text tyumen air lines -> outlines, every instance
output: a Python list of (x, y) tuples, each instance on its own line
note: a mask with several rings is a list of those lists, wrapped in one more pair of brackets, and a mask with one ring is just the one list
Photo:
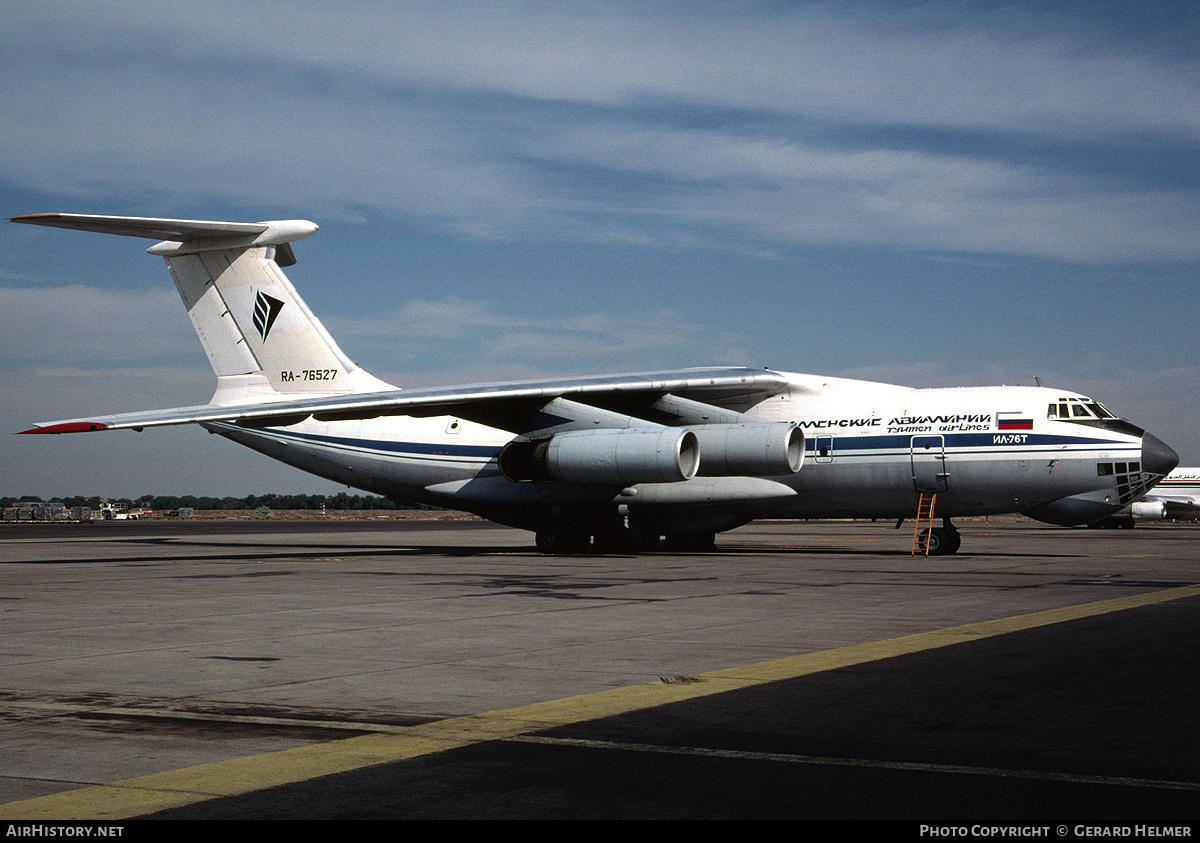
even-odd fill
[(1069, 525), (1097, 522), (1133, 503), (1178, 464), (1176, 453), (1152, 435), (1077, 393), (1037, 387), (926, 389), (768, 370), (717, 368), (401, 390), (356, 367), (310, 311), (280, 268), (296, 263), (290, 243), (315, 233), (316, 224), (296, 220), (243, 223), (39, 213), (13, 221), (160, 240), (147, 251), (163, 257), (218, 379), (211, 401), (196, 406), (40, 423), (27, 434), (197, 424), (300, 469), (376, 494), (474, 512), (493, 521), (534, 531), (540, 548), (549, 552), (627, 551), (655, 548), (663, 536), (675, 550), (711, 548), (715, 534), (759, 518), (907, 518), (934, 495), (940, 524), (919, 537), (928, 553), (955, 552), (960, 541), (953, 517), (1018, 512), (1051, 523)]

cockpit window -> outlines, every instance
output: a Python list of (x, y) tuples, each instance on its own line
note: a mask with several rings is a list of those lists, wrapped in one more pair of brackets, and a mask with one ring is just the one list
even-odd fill
[(1117, 417), (1100, 404), (1085, 398), (1070, 397), (1072, 398), (1061, 398), (1055, 403), (1051, 403), (1048, 408), (1048, 418), (1056, 418), (1061, 420), (1082, 419), (1116, 419)]

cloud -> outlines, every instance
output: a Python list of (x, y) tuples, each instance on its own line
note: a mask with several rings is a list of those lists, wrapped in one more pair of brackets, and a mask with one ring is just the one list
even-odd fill
[(732, 365), (747, 364), (749, 356), (741, 347), (742, 339), (728, 332), (714, 332), (669, 310), (640, 311), (619, 315), (604, 313), (555, 313), (545, 316), (524, 316), (503, 312), (488, 302), (451, 298), (434, 301), (414, 301), (388, 312), (365, 317), (324, 319), (343, 347), (365, 348), (371, 356), (355, 361), (389, 380), (406, 385), (435, 385), (469, 380), (524, 379), (544, 376), (655, 369), (715, 362)]
[[(112, 0), (86, 4), (20, 3), (6, 10), (0, 77), (0, 193), (17, 213), (39, 210), (252, 219), (294, 216), (355, 224), (325, 227), (321, 244), (305, 245), (295, 279), (350, 355), (380, 377), (415, 385), (729, 363), (778, 365), (916, 385), (1046, 381), (1089, 393), (1175, 442), (1197, 436), (1182, 395), (1195, 394), (1196, 375), (1152, 350), (1188, 346), (1199, 235), (1200, 66), (1191, 35), (1200, 16), (1193, 4), (895, 3), (309, 3), (198, 2), (168, 6)], [(149, 267), (151, 290), (101, 287), (121, 258), (108, 244), (13, 237), (0, 236), (0, 372), (5, 424), (204, 401), (213, 380), (171, 286)], [(432, 292), (407, 305), (390, 306), (392, 238), (430, 265), (415, 267)], [(85, 449), (54, 467), (24, 440), (28, 471), (72, 471)], [(47, 263), (85, 285), (45, 284)], [(304, 287), (305, 274), (322, 263), (327, 284)], [(120, 459), (135, 460), (146, 439), (133, 438)], [(117, 453), (102, 436), (97, 461)], [(443, 266), (439, 248), (459, 252)]]
[[(865, 244), (1095, 261), (1196, 259), (1200, 231), (1192, 213), (1198, 184), (1186, 184), (1200, 133), (1199, 59), (1082, 16), (1017, 5), (1003, 22), (957, 3), (923, 10), (807, 4), (778, 8), (615, 4), (555, 6), (308, 4), (271, 16), (271, 38), (247, 20), (246, 6), (216, 2), (169, 9), (120, 3), (15, 10), (3, 43), (10, 60), (0, 90), (7, 103), (0, 133), (8, 180), (25, 187), (82, 197), (121, 191), (168, 203), (320, 208), (347, 217), (364, 210), (433, 223), (472, 237), (567, 239), (767, 253), (814, 244)], [(1147, 147), (1166, 150), (1147, 185), (1123, 159)], [(1096, 165), (1123, 169), (1122, 179), (1097, 179)]]
[(81, 370), (111, 370), (115, 365), (133, 363), (161, 365), (164, 360), (195, 359), (199, 348), (177, 294), (170, 287), (145, 290), (111, 290), (79, 285), (43, 287), (0, 287), (0, 367), (9, 370), (15, 367), (47, 366), (58, 367), (65, 364)]

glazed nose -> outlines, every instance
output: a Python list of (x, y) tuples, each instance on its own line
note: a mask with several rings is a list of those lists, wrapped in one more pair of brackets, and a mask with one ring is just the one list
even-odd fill
[(1179, 456), (1175, 451), (1153, 435), (1145, 433), (1142, 438), (1142, 471), (1152, 474), (1165, 476), (1179, 464)]

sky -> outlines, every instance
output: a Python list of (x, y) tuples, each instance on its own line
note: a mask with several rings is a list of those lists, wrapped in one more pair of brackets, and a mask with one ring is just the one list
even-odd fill
[[(926, 387), (1041, 383), (1089, 395), (1173, 445), (1186, 465), (1200, 464), (1197, 282), (1200, 278), (1200, 6), (1190, 2), (547, 2), (73, 3), (1, 0), (0, 214), (63, 212), (228, 220), (312, 219), (322, 230), (294, 246), (299, 262), (286, 273), (351, 358), (375, 375), (404, 387), (717, 365), (749, 365)], [(205, 403), (216, 383), (161, 259), (144, 254), (149, 241), (0, 223), (0, 462), (0, 496), (335, 493), (345, 488), (282, 466), (195, 427), (56, 436), (10, 436), (37, 421)]]

